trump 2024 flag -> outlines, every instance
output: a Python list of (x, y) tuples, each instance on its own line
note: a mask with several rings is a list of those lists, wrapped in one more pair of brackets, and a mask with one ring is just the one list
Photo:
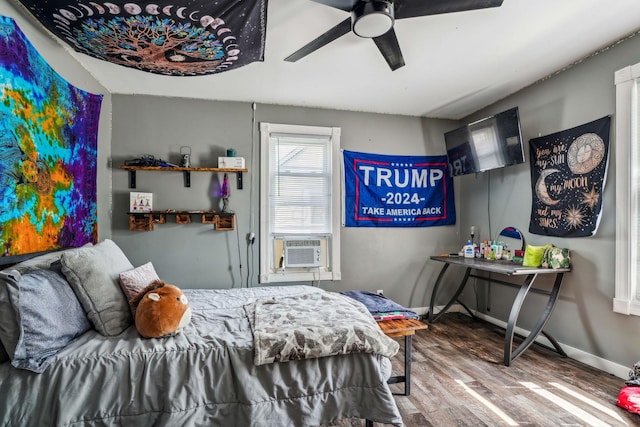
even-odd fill
[(453, 180), (448, 171), (447, 156), (395, 156), (361, 153), (343, 150), (344, 180), (344, 225), (348, 227), (423, 227), (455, 224), (456, 219), (453, 186)]

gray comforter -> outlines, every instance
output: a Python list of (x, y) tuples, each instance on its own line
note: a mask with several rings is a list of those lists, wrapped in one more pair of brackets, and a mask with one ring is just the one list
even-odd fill
[(402, 426), (402, 421), (386, 382), (391, 373), (389, 358), (368, 353), (357, 353), (254, 366), (253, 338), (243, 306), (264, 298), (298, 295), (322, 290), (304, 286), (292, 286), (229, 290), (186, 290), (193, 312), (191, 324), (178, 336), (160, 339), (142, 339), (133, 326), (116, 337), (103, 337), (93, 330), (84, 334), (59, 353), (53, 363), (41, 374), (14, 368), (8, 363), (0, 363), (0, 426), (257, 426), (310, 426), (328, 423), (341, 418), (357, 417)]

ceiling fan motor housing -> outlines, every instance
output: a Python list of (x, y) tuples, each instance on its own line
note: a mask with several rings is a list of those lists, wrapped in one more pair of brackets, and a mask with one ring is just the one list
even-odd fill
[(392, 1), (380, 0), (372, 0), (366, 1), (362, 0), (357, 3), (352, 11), (352, 31), (357, 35), (364, 38), (373, 38), (378, 37), (386, 33), (393, 28), (394, 22), (394, 9)]

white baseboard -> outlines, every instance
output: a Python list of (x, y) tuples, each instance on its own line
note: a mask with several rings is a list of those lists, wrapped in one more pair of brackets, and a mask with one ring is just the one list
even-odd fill
[[(560, 342), (561, 346), (567, 355), (571, 358), (587, 365), (601, 370), (617, 377), (627, 380), (631, 367), (624, 366), (583, 351)], [(499, 327), (506, 329), (507, 323), (501, 320), (494, 318), (483, 313), (474, 312), (475, 316)], [(454, 304), (449, 308), (448, 312), (460, 312), (468, 316), (468, 312), (459, 304)], [(539, 335), (535, 341), (545, 346), (553, 348), (551, 342), (542, 335)], [(429, 312), (429, 307), (419, 307), (410, 309), (421, 315), (425, 315)], [(530, 332), (522, 328), (516, 327), (514, 332), (525, 337)], [(433, 311), (437, 313), (442, 310), (443, 306), (437, 306)]]
[[(411, 308), (409, 309), (415, 312), (419, 315), (422, 316), (427, 315), (429, 310), (429, 307), (419, 307), (415, 308)], [(437, 307), (437, 309), (438, 311), (442, 309), (442, 307)], [(456, 310), (453, 311), (457, 311), (457, 308)]]

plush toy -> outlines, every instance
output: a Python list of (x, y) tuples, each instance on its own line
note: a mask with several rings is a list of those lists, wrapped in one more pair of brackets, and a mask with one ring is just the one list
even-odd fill
[(153, 338), (174, 335), (180, 333), (191, 320), (191, 311), (186, 297), (180, 289), (174, 285), (168, 284), (160, 280), (156, 280), (146, 287), (133, 298), (130, 303), (134, 307), (136, 307), (135, 324), (138, 331), (144, 338)]

